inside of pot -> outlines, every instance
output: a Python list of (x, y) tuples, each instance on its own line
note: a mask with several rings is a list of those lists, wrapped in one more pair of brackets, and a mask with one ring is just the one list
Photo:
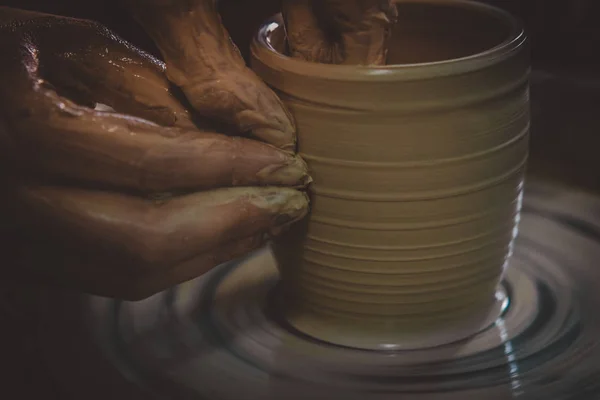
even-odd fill
[(510, 38), (511, 26), (509, 21), (476, 7), (471, 7), (458, 4), (428, 3), (406, 3), (400, 2), (398, 6), (398, 22), (394, 26), (388, 54), (388, 64), (409, 64), (441, 61), (461, 58), (477, 54), (498, 46)]
[[(398, 5), (398, 21), (394, 26), (388, 54), (388, 65), (414, 64), (435, 62), (456, 59), (475, 55), (498, 46), (510, 38), (513, 27), (510, 20), (502, 15), (491, 12), (484, 8), (471, 6), (465, 3), (423, 2), (407, 2), (401, 1)], [(267, 43), (276, 51), (283, 54), (287, 53), (284, 29), (279, 25), (276, 29), (268, 29)]]

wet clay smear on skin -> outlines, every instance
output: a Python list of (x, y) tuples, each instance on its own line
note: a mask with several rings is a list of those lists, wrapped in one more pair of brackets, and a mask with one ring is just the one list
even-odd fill
[(382, 65), (386, 64), (391, 29), (397, 19), (397, 8), (392, 0), (283, 0), (283, 15), (285, 22), (289, 52), (292, 57), (312, 62), (331, 64), (362, 65)]

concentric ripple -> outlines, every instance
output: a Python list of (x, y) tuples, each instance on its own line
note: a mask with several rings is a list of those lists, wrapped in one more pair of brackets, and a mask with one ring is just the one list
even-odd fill
[(520, 232), (510, 267), (498, 295), (505, 306), (501, 316), (469, 339), (439, 347), (407, 351), (367, 351), (336, 346), (300, 334), (279, 320), (275, 291), (278, 275), (270, 252), (264, 250), (243, 261), (224, 265), (203, 278), (139, 303), (120, 303), (96, 298), (90, 299), (91, 322), (102, 348), (142, 386), (165, 399), (280, 400), (329, 399), (364, 400), (395, 399), (598, 399), (600, 393), (600, 200), (592, 196), (545, 186), (528, 185)]

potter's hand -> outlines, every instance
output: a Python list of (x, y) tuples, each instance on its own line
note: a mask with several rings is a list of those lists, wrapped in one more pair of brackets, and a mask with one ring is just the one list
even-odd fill
[(387, 42), (390, 36), (391, 27), (397, 16), (397, 10), (392, 0), (283, 0), (283, 13), (291, 56), (309, 61), (334, 64), (368, 65), (385, 64), (387, 55)]
[[(1, 266), (17, 275), (34, 270), (38, 277), (101, 295), (138, 299), (199, 275), (221, 262), (243, 255), (305, 215), (308, 205), (304, 194), (291, 188), (304, 185), (307, 180), (305, 164), (292, 154), (262, 142), (198, 130), (170, 90), (162, 64), (116, 37), (113, 33), (95, 23), (21, 11), (2, 7), (0, 11), (0, 164), (3, 192), (0, 198), (0, 228), (10, 225), (12, 233), (0, 241)], [(223, 87), (204, 75), (205, 69), (196, 71), (188, 85), (178, 73), (170, 71), (199, 110), (226, 119), (233, 116), (239, 129), (252, 129), (255, 135), (280, 147), (288, 147), (293, 141), (293, 130), (275, 96), (239, 65), (227, 65), (219, 72), (226, 80), (228, 68), (239, 68), (241, 78), (234, 76), (233, 82), (249, 82), (239, 94), (236, 87)], [(264, 124), (261, 115), (275, 116)], [(172, 193), (159, 197), (150, 193)], [(206, 78), (206, 85), (198, 85)]]
[(238, 50), (231, 40), (219, 17), (214, 0), (126, 0), (133, 15), (158, 46), (166, 63), (166, 73), (169, 79), (182, 89), (194, 108), (203, 115), (234, 123), (240, 131), (248, 131), (256, 137), (284, 149), (293, 150), (295, 146), (294, 126), (291, 118), (276, 95), (246, 66)]

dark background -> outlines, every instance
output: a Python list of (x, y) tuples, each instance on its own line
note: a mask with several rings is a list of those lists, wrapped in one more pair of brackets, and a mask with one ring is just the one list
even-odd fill
[[(539, 176), (572, 186), (600, 193), (600, 62), (600, 0), (485, 0), (490, 3), (506, 9), (522, 20), (531, 39), (534, 72), (532, 78), (532, 143), (529, 176)], [(35, 308), (31, 307), (21, 288), (0, 289), (0, 382), (0, 398), (15, 400), (41, 398), (48, 400), (67, 400), (63, 390), (52, 380), (48, 365), (43, 364), (35, 336), (38, 332)], [(23, 8), (64, 15), (98, 20), (128, 40), (154, 54), (158, 55), (150, 40), (116, 0), (95, 1), (83, 0), (0, 0), (0, 5)], [(243, 54), (247, 57), (250, 37), (260, 23), (279, 9), (279, 0), (220, 0), (220, 6), (224, 22)], [(11, 307), (18, 301), (18, 307)], [(14, 309), (23, 310), (15, 313)]]

